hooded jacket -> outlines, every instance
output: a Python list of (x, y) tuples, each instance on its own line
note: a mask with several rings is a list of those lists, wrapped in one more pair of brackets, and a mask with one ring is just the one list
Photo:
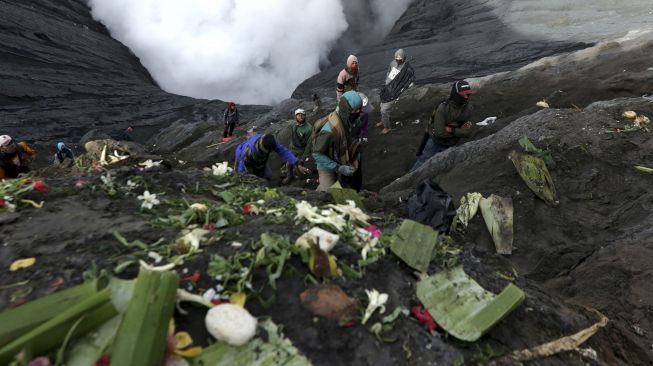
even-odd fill
[[(229, 102), (223, 114), (224, 123), (227, 124), (237, 124), (239, 120), (239, 116), (237, 108), (233, 102)], [(231, 108), (232, 104), (234, 108), (232, 111)]]
[(360, 108), (362, 103), (360, 96), (355, 92), (351, 91), (345, 93), (338, 103), (336, 110), (326, 117), (319, 120), (315, 123), (313, 131), (313, 156), (317, 164), (319, 170), (335, 171), (339, 165), (355, 165), (357, 145), (349, 134), (349, 118), (353, 111)]
[(34, 155), (34, 151), (27, 143), (23, 142), (16, 143), (12, 141), (12, 145), (7, 151), (0, 152), (0, 179), (9, 178), (16, 178), (21, 173), (25, 173), (29, 171), (29, 166)]
[(342, 70), (339, 74), (337, 78), (337, 100), (340, 100), (341, 96), (346, 92), (353, 90), (358, 90), (359, 74), (359, 70), (352, 70), (351, 68), (354, 62), (358, 63), (357, 57), (353, 55), (350, 55), (347, 60), (347, 67)]
[[(236, 171), (239, 173), (251, 173), (258, 176), (263, 176), (265, 169), (271, 150), (266, 149), (263, 143), (265, 135), (255, 134), (237, 147), (236, 152)], [(296, 165), (298, 161), (296, 156), (289, 150), (280, 144), (277, 143), (273, 150), (286, 161), (292, 165)]]
[[(436, 143), (445, 146), (451, 146), (456, 144), (461, 137), (466, 137), (470, 136), (473, 130), (472, 128), (466, 129), (461, 128), (463, 124), (470, 120), (472, 111), (472, 107), (468, 102), (468, 100), (459, 95), (452, 89), (449, 99), (442, 102), (435, 108), (430, 118), (426, 131)], [(453, 131), (450, 133), (446, 131), (446, 127), (450, 127)]]

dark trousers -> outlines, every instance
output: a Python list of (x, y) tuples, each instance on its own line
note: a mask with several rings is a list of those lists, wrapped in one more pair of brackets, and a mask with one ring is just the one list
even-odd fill
[(228, 137), (233, 135), (233, 132), (235, 127), (235, 123), (229, 123), (225, 124), (225, 127), (223, 135), (224, 138)]
[(439, 153), (446, 150), (449, 146), (442, 145), (433, 141), (433, 139), (429, 138), (427, 143), (421, 154), (418, 159), (410, 170), (411, 172), (416, 170), (427, 161), (434, 156)]

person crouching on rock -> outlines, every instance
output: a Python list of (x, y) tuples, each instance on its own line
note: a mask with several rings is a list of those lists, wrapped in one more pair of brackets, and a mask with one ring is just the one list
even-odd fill
[(227, 107), (224, 111), (223, 115), (224, 125), (225, 125), (224, 129), (223, 138), (227, 138), (233, 136), (233, 132), (236, 125), (239, 121), (239, 115), (238, 110), (234, 102), (228, 102)]
[(282, 158), (292, 166), (296, 166), (299, 171), (304, 174), (310, 173), (310, 169), (304, 168), (302, 164), (292, 152), (282, 145), (277, 143), (273, 135), (263, 134), (254, 134), (236, 148), (235, 171), (241, 174), (249, 173), (269, 180), (272, 175), (271, 171), (267, 163), (271, 152), (274, 151)]
[[(306, 113), (304, 109), (299, 108), (295, 112), (295, 121), (289, 121), (288, 127), (291, 137), (289, 149), (301, 162), (307, 161), (311, 155), (312, 151), (312, 142), (313, 126), (305, 121)], [(283, 164), (281, 172), (283, 177), (282, 184), (289, 184), (294, 178), (294, 170), (292, 165), (288, 162)]]
[(19, 174), (28, 172), (30, 164), (33, 159), (35, 152), (26, 142), (22, 142), (16, 143), (9, 135), (2, 135), (0, 138), (0, 179), (12, 178), (16, 178)]
[(461, 137), (468, 137), (472, 132), (472, 124), (469, 120), (471, 116), (472, 108), (469, 102), (471, 94), (475, 93), (467, 82), (463, 81), (458, 81), (453, 84), (449, 98), (437, 105), (431, 116), (421, 143), (417, 153), (418, 159), (410, 171), (416, 170), (430, 158), (456, 144)]
[(337, 87), (336, 92), (337, 100), (339, 101), (344, 93), (350, 91), (357, 91), (358, 89), (359, 74), (358, 61), (357, 57), (351, 54), (347, 59), (346, 66), (339, 74), (337, 78)]
[[(319, 177), (319, 185), (316, 191), (327, 191), (336, 181), (336, 174), (340, 177), (352, 177), (356, 172), (359, 158), (354, 141), (349, 135), (349, 122), (352, 114), (360, 113), (362, 101), (358, 93), (354, 91), (344, 93), (337, 106), (335, 111), (315, 123), (313, 133), (313, 157), (317, 165)], [(346, 185), (344, 181), (340, 179), (341, 184)]]
[(65, 146), (66, 145), (62, 142), (58, 142), (56, 146), (57, 150), (54, 156), (54, 163), (57, 164), (63, 164), (65, 160), (70, 159), (73, 163), (74, 161), (74, 154), (72, 150)]

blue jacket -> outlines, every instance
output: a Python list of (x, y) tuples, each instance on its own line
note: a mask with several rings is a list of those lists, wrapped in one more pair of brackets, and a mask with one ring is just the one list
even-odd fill
[[(264, 148), (262, 143), (264, 135), (256, 134), (251, 137), (239, 145), (236, 150), (236, 171), (239, 173), (247, 173), (248, 171), (256, 175), (262, 174), (268, 159), (271, 151), (269, 151)], [(277, 143), (277, 144), (274, 150), (281, 158), (292, 165), (296, 165), (298, 161), (297, 157), (289, 150), (282, 145)]]

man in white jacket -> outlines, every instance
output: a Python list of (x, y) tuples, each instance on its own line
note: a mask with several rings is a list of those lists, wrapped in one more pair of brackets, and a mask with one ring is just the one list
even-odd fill
[(390, 115), (390, 111), (400, 94), (413, 82), (414, 76), (414, 71), (406, 61), (405, 51), (399, 48), (394, 55), (394, 59), (390, 64), (385, 81), (385, 87), (381, 94), (381, 102), (380, 107), (381, 121), (375, 125), (378, 127), (384, 127), (381, 133), (385, 134), (389, 132), (391, 128)]

